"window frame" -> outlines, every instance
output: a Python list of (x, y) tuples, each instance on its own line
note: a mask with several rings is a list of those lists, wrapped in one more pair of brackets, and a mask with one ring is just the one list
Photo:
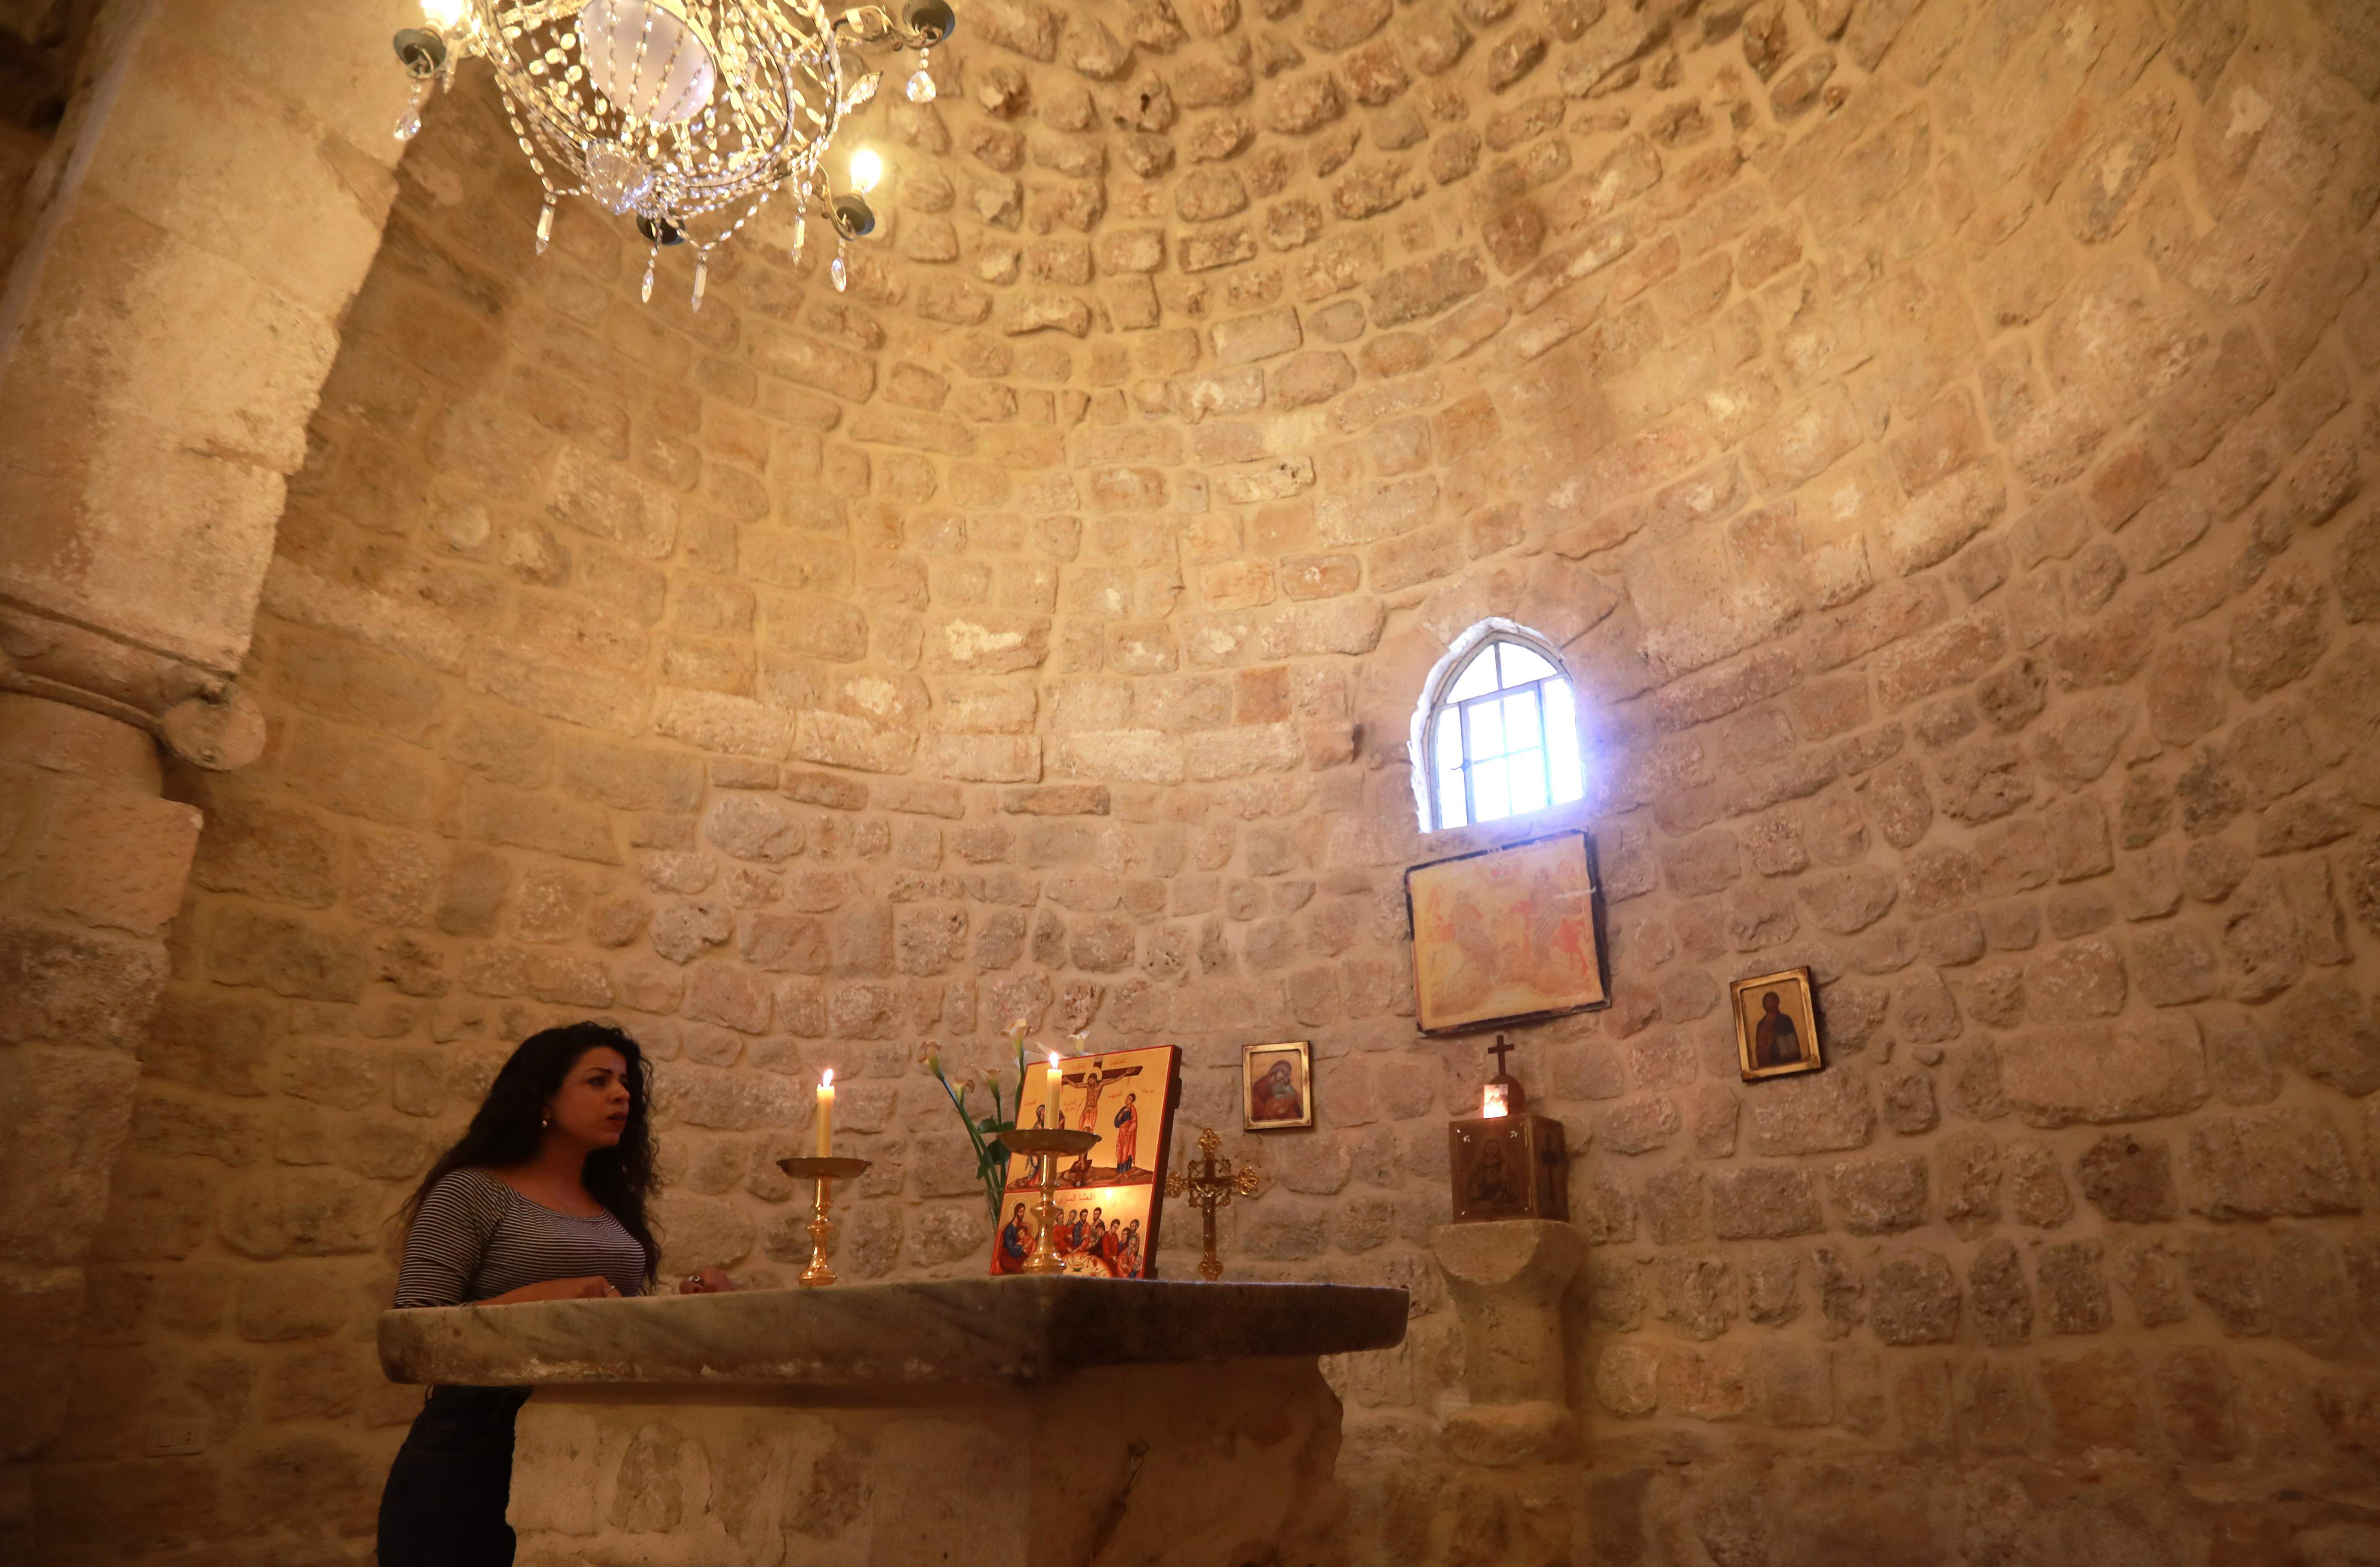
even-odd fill
[[(1501, 702), (1524, 691), (1535, 696), (1539, 754), (1544, 771), (1544, 804), (1527, 810), (1512, 810), (1491, 820), (1496, 822), (1513, 820), (1577, 802), (1557, 799), (1550, 728), (1547, 722), (1546, 683), (1556, 679), (1565, 684), (1575, 705), (1577, 685), (1557, 652), (1540, 637), (1509, 621), (1492, 619), (1480, 623), (1455, 644), (1427, 684), (1415, 727), (1415, 771), (1422, 781), (1417, 792), (1427, 832), (1459, 830), (1446, 823), (1437, 751), (1440, 722), (1451, 715), (1461, 726), (1458, 744), (1466, 827), (1488, 825), (1477, 817), (1474, 773), (1476, 765), (1513, 755), (1509, 749), (1497, 758), (1473, 757), (1469, 709), (1483, 702)], [(1499, 643), (1512, 645), (1547, 662), (1551, 673), (1517, 686), (1500, 686), (1472, 697), (1450, 699), (1450, 694), (1479, 660), (1491, 655)], [(1585, 756), (1579, 757), (1583, 787)], [(1577, 729), (1573, 707), (1572, 735)]]

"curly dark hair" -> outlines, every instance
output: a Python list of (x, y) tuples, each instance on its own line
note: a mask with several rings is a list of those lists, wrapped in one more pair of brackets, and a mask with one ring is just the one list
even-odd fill
[(649, 1112), (649, 1070), (640, 1048), (628, 1033), (607, 1024), (583, 1022), (543, 1030), (524, 1039), (502, 1067), (462, 1137), (436, 1161), (402, 1209), (400, 1218), (407, 1227), (431, 1188), (447, 1174), (461, 1168), (495, 1169), (528, 1163), (540, 1150), (545, 1109), (578, 1062), (592, 1050), (609, 1049), (623, 1056), (629, 1096), (628, 1118), (617, 1145), (589, 1152), (581, 1177), (588, 1191), (640, 1244), (648, 1289), (657, 1275), (660, 1247), (648, 1214), (648, 1203), (658, 1188), (655, 1148)]

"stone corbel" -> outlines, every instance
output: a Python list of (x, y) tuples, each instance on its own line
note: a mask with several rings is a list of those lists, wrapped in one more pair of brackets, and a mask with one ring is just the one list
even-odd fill
[(1550, 1461), (1568, 1455), (1577, 1445), (1577, 1424), (1566, 1402), (1566, 1360), (1560, 1316), (1560, 1300), (1583, 1257), (1584, 1245), (1572, 1225), (1552, 1221), (1515, 1220), (1440, 1225), (1432, 1232), (1431, 1244), (1458, 1309), (1464, 1333), (1467, 1403), (1447, 1410), (1444, 1434), (1456, 1455), (1476, 1464), (1503, 1466)]
[(128, 640), (18, 604), (0, 603), (0, 687), (84, 709), (146, 732), (183, 759), (212, 771), (247, 766), (261, 755), (268, 734), (261, 710), (235, 678)]

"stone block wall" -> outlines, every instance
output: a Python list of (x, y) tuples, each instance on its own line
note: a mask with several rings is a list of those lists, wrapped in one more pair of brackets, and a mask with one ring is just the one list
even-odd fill
[[(359, 1560), (379, 1476), (413, 1400), (377, 1383), (369, 1335), (394, 1273), (387, 1218), (522, 1033), (565, 1016), (616, 1016), (661, 1059), (669, 1258), (787, 1282), (808, 1244), (776, 1156), (801, 1145), (816, 1071), (836, 1067), (848, 1145), (878, 1160), (845, 1217), (848, 1277), (979, 1269), (990, 1228), (917, 1040), (990, 1065), (1003, 1021), (1185, 1050), (1184, 1127), (1232, 1129), (1239, 1045), (1315, 1039), (1318, 1128), (1237, 1142), (1270, 1182), (1229, 1224), (1236, 1272), (1405, 1284), (1416, 1307), (1406, 1347), (1338, 1366), (1360, 1561), (1640, 1562), (2354, 1561), (2380, 1537), (2380, 1031), (2371, 1008), (2380, 918), (2380, 519), (2373, 513), (2380, 39), (2353, 5), (1944, 0), (1041, 5), (984, 0), (937, 60), (941, 103), (884, 108), (887, 224), (843, 296), (772, 227), (719, 260), (699, 314), (674, 254), (640, 306), (641, 248), (575, 205), (534, 257), (535, 190), (479, 89), (436, 105), (332, 370), (281, 527), (247, 674), (273, 730), (254, 768), (171, 785), (207, 814), (103, 1247), (80, 1385), (38, 1501), (57, 1560)], [(1515, 1069), (1570, 1131), (1585, 1265), (1570, 1315), (1579, 1460), (1517, 1471), (1466, 1468), (1438, 1439), (1460, 1342), (1425, 1240), (1446, 1212), (1443, 1123), (1486, 1074), (1476, 1048), (1414, 1035), (1401, 875), (1414, 862), (1572, 824), (1595, 832), (1605, 884), (1615, 1004), (1524, 1031)], [(1547, 635), (1578, 678), (1591, 787), (1578, 808), (1488, 831), (1419, 832), (1403, 740), (1426, 671), (1488, 614)], [(1749, 1087), (1736, 1077), (1726, 981), (1803, 963), (1816, 975), (1827, 1073)]]

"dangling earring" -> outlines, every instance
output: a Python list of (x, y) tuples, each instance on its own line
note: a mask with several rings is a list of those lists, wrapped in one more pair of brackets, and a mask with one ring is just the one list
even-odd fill
[(551, 1116), (541, 1117), (541, 1129), (550, 1129), (552, 1125)]

